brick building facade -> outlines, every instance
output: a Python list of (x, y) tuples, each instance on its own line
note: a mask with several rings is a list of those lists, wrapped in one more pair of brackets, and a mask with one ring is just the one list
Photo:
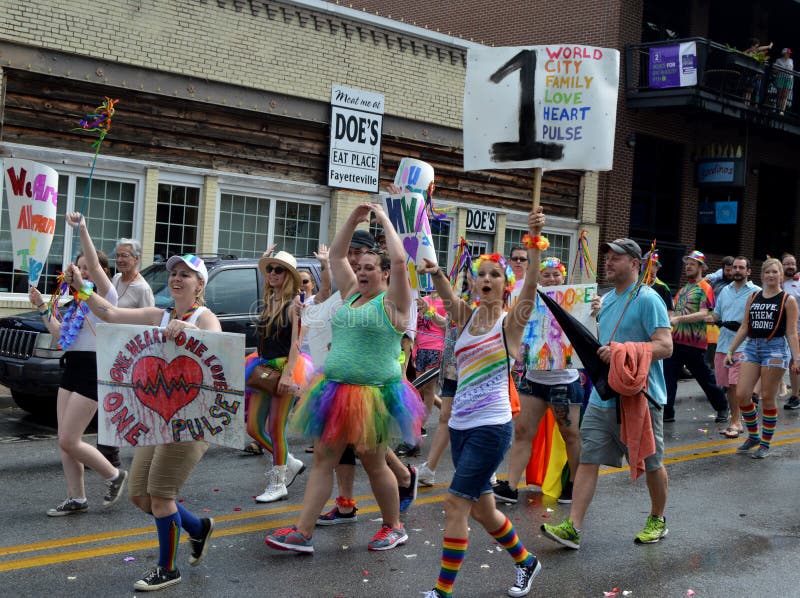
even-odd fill
[[(421, 158), (436, 168), (438, 205), (451, 208), (450, 218), (435, 237), (442, 262), (461, 234), (486, 248), (503, 252), (523, 233), (532, 179), (530, 171), (463, 172), (461, 126), (467, 40), (317, 0), (200, 0), (188, 2), (146, 0), (111, 4), (100, 15), (88, 0), (0, 2), (0, 70), (0, 156), (38, 160), (60, 171), (59, 214), (79, 207), (92, 159), (91, 139), (72, 129), (105, 96), (121, 99), (113, 125), (98, 159), (87, 212), (91, 235), (107, 251), (120, 236), (141, 238), (144, 263), (187, 251), (257, 256), (270, 242), (299, 255), (310, 254), (319, 241), (328, 241), (363, 194), (328, 188), (327, 177), (331, 86), (344, 85), (385, 94), (380, 178), (382, 187), (391, 180), (402, 156)], [(562, 170), (544, 176), (542, 201), (550, 214), (555, 248), (565, 260), (574, 255), (578, 232), (586, 227), (596, 240), (597, 179), (593, 175)], [(0, 227), (0, 309), (26, 306), (24, 277), (12, 271), (9, 225), (6, 209)], [(46, 285), (73, 255), (70, 235), (59, 225), (45, 272)], [(465, 231), (466, 213), (470, 210), (490, 210), (497, 215), (497, 228), (489, 236)]]

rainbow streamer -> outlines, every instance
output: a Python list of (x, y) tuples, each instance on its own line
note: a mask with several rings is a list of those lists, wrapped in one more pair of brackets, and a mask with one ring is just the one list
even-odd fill
[(584, 229), (580, 233), (578, 243), (578, 247), (570, 274), (569, 280), (569, 284), (573, 283), (576, 272), (580, 272), (591, 280), (596, 280), (597, 276), (596, 271), (591, 256), (588, 237), (588, 231)]
[(432, 180), (428, 187), (423, 194), (426, 207), (429, 213), (430, 218), (434, 220), (444, 220), (447, 216), (446, 210), (442, 209), (437, 210), (434, 205), (433, 198), (433, 193), (435, 189), (435, 185)]
[[(115, 111), (115, 106), (120, 100), (106, 97), (101, 105), (96, 108), (94, 112), (88, 114), (79, 121), (80, 127), (72, 129), (75, 131), (81, 131), (97, 134), (97, 138), (91, 143), (95, 151), (81, 205), (80, 213), (85, 215), (86, 204), (90, 193), (95, 168), (100, 149), (105, 138), (110, 129)], [(73, 241), (77, 240), (79, 232), (76, 227)], [(77, 243), (74, 243), (75, 249), (72, 254), (77, 256)]]

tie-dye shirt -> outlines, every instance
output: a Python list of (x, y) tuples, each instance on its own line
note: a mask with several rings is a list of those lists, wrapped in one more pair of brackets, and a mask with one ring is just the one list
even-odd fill
[(506, 314), (504, 313), (495, 323), (490, 331), (484, 334), (473, 336), (469, 331), (471, 321), (467, 324), (456, 342), (455, 353), (458, 371), (458, 382), (449, 422), (449, 426), (460, 431), (486, 425), (498, 425), (508, 423), (512, 417), (509, 392), (509, 356), (504, 342), (502, 326)]
[[(715, 302), (712, 286), (705, 280), (701, 280), (688, 283), (678, 291), (675, 297), (674, 316), (688, 315), (696, 313), (702, 309), (706, 309), (710, 312), (714, 310)], [(679, 323), (674, 326), (672, 333), (674, 343), (680, 344), (701, 349), (706, 349), (708, 344), (706, 326), (706, 322), (702, 321), (687, 323)]]

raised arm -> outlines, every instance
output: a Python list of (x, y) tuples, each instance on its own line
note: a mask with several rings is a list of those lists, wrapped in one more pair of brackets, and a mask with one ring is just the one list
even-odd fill
[(314, 303), (319, 304), (328, 299), (332, 293), (332, 280), (329, 259), (329, 252), (326, 244), (320, 244), (318, 251), (313, 253), (320, 263), (320, 286), (315, 296)]
[(450, 285), (449, 279), (442, 269), (433, 261), (423, 258), (424, 265), (418, 267), (417, 272), (420, 274), (429, 274), (436, 289), (436, 290), (443, 302), (443, 306), (459, 329), (465, 325), (470, 315), (472, 310), (468, 303), (456, 295)]
[(370, 204), (378, 222), (382, 226), (386, 239), (386, 244), (391, 262), (391, 272), (388, 289), (385, 300), (394, 310), (387, 310), (396, 329), (404, 330), (408, 325), (408, 320), (411, 306), (412, 296), (406, 263), (406, 253), (401, 240), (388, 216), (380, 204)]
[(104, 297), (108, 292), (111, 286), (111, 282), (100, 264), (96, 250), (87, 228), (85, 218), (78, 212), (71, 212), (66, 215), (66, 222), (70, 227), (79, 231), (79, 235), (84, 257), (87, 263), (87, 267), (92, 277), (97, 293)]
[[(518, 349), (521, 345), (522, 336), (526, 325), (536, 303), (536, 292), (540, 270), (541, 254), (541, 247), (546, 241), (539, 236), (545, 223), (544, 209), (540, 206), (529, 214), (528, 220), (529, 234), (532, 238), (528, 244), (528, 265), (523, 285), (517, 301), (510, 311), (504, 322), (504, 326), (508, 347), (513, 350)], [(518, 358), (517, 354), (511, 356)]]
[(333, 277), (343, 299), (347, 299), (354, 293), (357, 286), (357, 278), (348, 261), (347, 256), (353, 234), (358, 224), (362, 222), (368, 222), (372, 207), (372, 203), (363, 203), (356, 207), (340, 230), (336, 233), (329, 252), (329, 261)]
[(137, 308), (120, 308), (111, 304), (98, 293), (91, 290), (82, 279), (79, 268), (72, 263), (65, 273), (65, 279), (94, 314), (105, 322), (129, 324), (159, 325), (162, 318), (163, 310), (155, 307)]

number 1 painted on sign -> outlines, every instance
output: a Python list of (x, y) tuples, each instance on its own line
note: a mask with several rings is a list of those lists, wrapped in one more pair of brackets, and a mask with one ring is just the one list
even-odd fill
[(516, 70), (520, 70), (520, 102), (519, 125), (519, 140), (512, 142), (496, 142), (492, 144), (490, 155), (493, 162), (507, 162), (522, 161), (534, 159), (559, 160), (563, 157), (564, 144), (536, 142), (535, 102), (534, 93), (535, 86), (536, 56), (535, 51), (526, 49), (520, 52), (490, 76), (490, 81), (496, 84)]

